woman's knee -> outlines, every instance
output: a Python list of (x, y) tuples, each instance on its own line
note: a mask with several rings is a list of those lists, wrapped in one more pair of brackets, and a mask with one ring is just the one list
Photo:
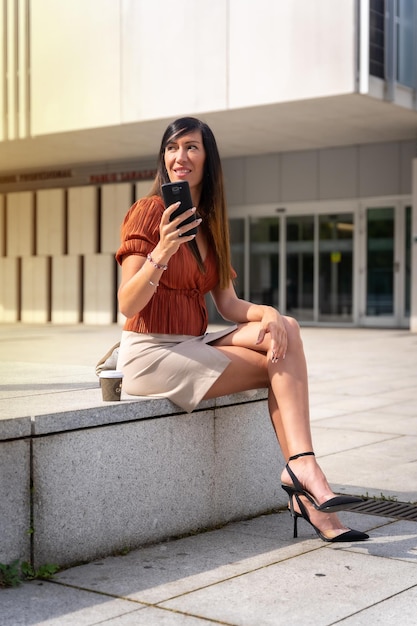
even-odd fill
[(300, 326), (296, 319), (292, 317), (288, 316), (284, 316), (284, 322), (286, 327), (289, 343), (289, 344), (293, 343), (298, 342), (302, 345), (301, 331)]
[(290, 330), (295, 333), (300, 334), (300, 328), (299, 324), (295, 318), (288, 316), (283, 316), (284, 322), (287, 326), (287, 330)]

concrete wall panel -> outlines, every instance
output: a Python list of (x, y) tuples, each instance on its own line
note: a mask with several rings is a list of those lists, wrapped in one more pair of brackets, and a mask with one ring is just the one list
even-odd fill
[(38, 255), (61, 255), (65, 253), (66, 230), (65, 209), (65, 193), (63, 189), (48, 189), (37, 191), (36, 198), (36, 210), (37, 214), (36, 233), (36, 251)]
[(81, 256), (56, 256), (52, 258), (52, 299), (51, 322), (59, 324), (75, 324), (80, 322), (82, 318), (82, 289)]
[(358, 182), (357, 149), (354, 147), (344, 147), (319, 151), (319, 193), (320, 199), (340, 199), (357, 197), (358, 193)]
[(113, 254), (100, 255), (86, 255), (84, 261), (84, 300), (83, 321), (87, 324), (109, 324), (114, 322), (116, 303), (116, 262)]
[(226, 192), (228, 205), (240, 205), (246, 202), (245, 193), (245, 183), (244, 179), (245, 175), (245, 158), (234, 158), (232, 159), (225, 159), (223, 162), (223, 168)]
[(414, 141), (401, 142), (400, 147), (400, 193), (410, 195), (412, 191), (413, 182), (412, 177), (413, 163), (413, 159), (417, 157), (417, 141), (413, 140)]
[(120, 184), (108, 185), (102, 186), (101, 195), (101, 240), (100, 251), (103, 253), (115, 253), (119, 247), (120, 243), (120, 228), (124, 217), (132, 202), (132, 185), (128, 183)]
[(33, 192), (15, 192), (7, 195), (6, 206), (7, 229), (6, 230), (6, 248), (8, 257), (31, 256), (34, 252), (35, 235), (34, 208), (34, 197)]
[(98, 220), (98, 197), (96, 187), (74, 187), (68, 190), (68, 254), (72, 255), (83, 254), (93, 254), (98, 252), (99, 223)]
[(22, 260), (22, 305), (21, 316), (22, 322), (37, 323), (45, 323), (50, 321), (50, 257), (24, 257)]
[(358, 163), (360, 175), (359, 182), (359, 196), (364, 197), (390, 195), (395, 195), (400, 193), (401, 182), (400, 169), (400, 144), (396, 142), (365, 145), (359, 147)]
[(318, 151), (306, 151), (300, 152), (286, 153), (282, 155), (281, 180), (282, 195), (280, 200), (283, 202), (314, 200), (318, 200), (319, 186), (319, 172)]
[(19, 260), (16, 258), (0, 258), (0, 322), (14, 322), (18, 321), (20, 313), (19, 304)]
[(280, 155), (260, 155), (262, 156), (248, 157), (245, 160), (245, 171), (244, 182), (246, 202), (250, 204), (255, 203), (261, 203), (278, 202), (280, 197)]

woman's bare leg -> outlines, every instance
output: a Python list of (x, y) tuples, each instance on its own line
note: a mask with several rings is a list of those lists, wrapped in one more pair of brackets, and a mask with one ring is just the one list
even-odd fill
[[(305, 497), (299, 495), (309, 515), (311, 522), (320, 529), (321, 532), (329, 538), (335, 537), (349, 530), (348, 528), (344, 526), (335, 513), (325, 513), (317, 511)], [(288, 447), (279, 409), (275, 396), (270, 389), (268, 397), (268, 405), (272, 423), (283, 454), (287, 463), (289, 456)], [(301, 513), (298, 506), (296, 502), (293, 503), (296, 512)]]
[[(260, 325), (256, 323), (248, 323), (241, 326), (234, 332), (216, 341), (213, 345), (224, 352), (230, 358), (231, 362), (209, 391), (206, 398), (216, 397), (249, 389), (269, 387), (271, 398), (269, 402), (271, 418), (286, 460), (291, 456), (313, 450), (310, 426), (307, 371), (302, 341), (298, 324), (294, 319), (284, 317), (288, 338), (288, 349), (285, 358), (273, 363), (270, 357), (269, 335), (266, 336), (262, 344), (256, 345)], [(335, 496), (314, 456), (306, 456), (291, 462), (291, 468), (307, 491), (311, 493), (319, 504)], [(285, 467), (281, 476), (283, 483), (291, 485), (292, 481)]]

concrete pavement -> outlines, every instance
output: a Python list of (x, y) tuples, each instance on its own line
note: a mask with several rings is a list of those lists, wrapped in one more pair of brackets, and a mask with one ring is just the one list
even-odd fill
[[(33, 581), (12, 589), (0, 589), (0, 626), (80, 626), (105, 625), (188, 626), (223, 624), (236, 626), (323, 625), (415, 624), (417, 620), (417, 522), (395, 517), (395, 502), (417, 502), (417, 337), (404, 330), (334, 329), (304, 328), (302, 332), (309, 367), (312, 426), (316, 453), (335, 491), (373, 496), (393, 504), (393, 517), (346, 512), (339, 515), (346, 525), (370, 533), (367, 543), (328, 544), (321, 541), (304, 521), (299, 522), (299, 539), (292, 540), (292, 520), (286, 511), (234, 523), (215, 530), (154, 545), (61, 571), (50, 581)], [(120, 327), (68, 327), (5, 325), (0, 326), (0, 375), (9, 398), (14, 384), (16, 397), (31, 399), (49, 393), (49, 404), (57, 403), (68, 379), (73, 386), (95, 384), (94, 364), (119, 337)]]

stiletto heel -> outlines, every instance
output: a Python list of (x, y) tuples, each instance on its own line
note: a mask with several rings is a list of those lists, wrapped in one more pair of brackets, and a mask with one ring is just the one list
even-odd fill
[(290, 487), (286, 485), (282, 485), (282, 487), (287, 493), (289, 497), (289, 509), (291, 516), (293, 519), (293, 538), (297, 538), (298, 534), (297, 523), (298, 518), (293, 506), (293, 498), (296, 494), (294, 490)]
[(336, 496), (319, 505), (311, 494), (305, 489), (289, 466), (289, 462), (303, 456), (314, 456), (314, 452), (310, 451), (295, 455), (290, 457), (286, 467), (286, 469), (293, 483), (293, 486), (282, 484), (282, 488), (289, 494), (296, 495), (297, 493), (305, 496), (315, 509), (322, 512), (335, 512), (349, 509), (363, 501), (361, 498), (350, 496)]
[[(297, 530), (297, 524), (298, 518), (302, 518), (310, 524), (321, 539), (326, 542), (344, 542), (363, 541), (369, 538), (369, 535), (360, 531), (351, 529), (333, 537), (328, 537), (313, 524), (303, 503), (297, 493), (292, 492), (290, 496), (290, 513), (294, 520), (293, 538), (297, 538), (298, 533)], [(294, 510), (293, 499), (294, 497), (300, 510), (300, 513)], [(288, 493), (287, 489), (283, 489)]]

